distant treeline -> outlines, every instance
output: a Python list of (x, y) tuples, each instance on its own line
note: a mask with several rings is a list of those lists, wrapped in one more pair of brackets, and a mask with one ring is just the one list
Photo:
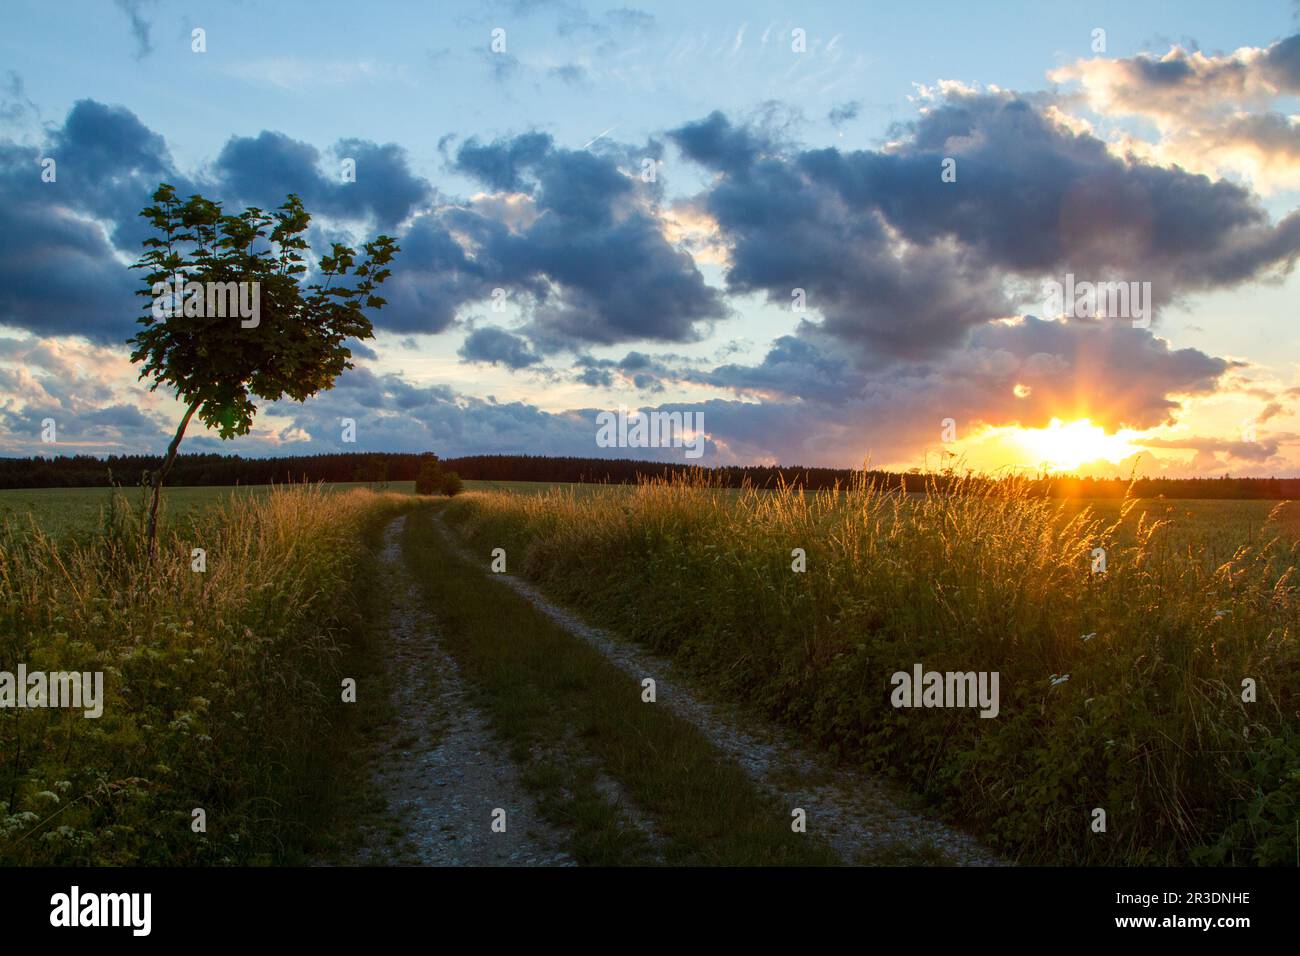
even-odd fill
[[(630, 484), (642, 477), (666, 478), (676, 474), (701, 473), (720, 486), (773, 487), (783, 482), (811, 489), (826, 489), (849, 484), (858, 474), (849, 469), (761, 466), (690, 467), (662, 462), (520, 455), (490, 455), (443, 459), (442, 466), (468, 480), (482, 480)], [(350, 453), (251, 459), (236, 455), (180, 454), (168, 478), (168, 485), (250, 485), (309, 481), (382, 483), (415, 480), (423, 454)], [(138, 484), (161, 463), (161, 456), (61, 456), (57, 457), (0, 458), (0, 488), (83, 487)], [(1300, 499), (1300, 478), (1222, 478), (1171, 479), (1138, 479), (1133, 490), (1138, 497), (1221, 499)], [(1128, 480), (1050, 476), (1031, 480), (1045, 493), (1060, 497), (1122, 497), (1129, 485)], [(946, 482), (945, 475), (869, 471), (866, 478), (886, 487), (923, 491), (928, 480)]]

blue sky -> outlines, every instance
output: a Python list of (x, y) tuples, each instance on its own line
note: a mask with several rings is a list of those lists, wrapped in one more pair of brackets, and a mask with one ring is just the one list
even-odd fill
[[(135, 213), (162, 177), (233, 205), (302, 192), (323, 236), (363, 239), (384, 228), (402, 241), (390, 306), (339, 386), (302, 406), (282, 401), (263, 408), (253, 434), (229, 443), (195, 432), (186, 447), (260, 454), (358, 450), (634, 454), (595, 446), (594, 411), (621, 406), (703, 411), (710, 461), (914, 467), (955, 453), (979, 467), (1050, 465), (1106, 474), (1300, 474), (1294, 260), (1300, 245), (1300, 143), (1300, 43), (1295, 3), (824, 3), (250, 3), (7, 3), (0, 47), (0, 180), (8, 240), (0, 248), (0, 452), (47, 453), (39, 422), (59, 421), (61, 453), (160, 451), (179, 413), (178, 404), (135, 383), (123, 340), (133, 329), (127, 265), (139, 252)], [(1069, 272), (1083, 279), (1151, 282), (1158, 306), (1151, 327), (1043, 315), (1040, 285)], [(357, 184), (337, 186), (337, 161), (357, 155)], [(58, 160), (58, 183), (39, 184), (40, 157)], [(340, 444), (340, 418), (357, 419), (357, 445)], [(956, 158), (957, 183), (939, 180), (941, 158)], [(790, 309), (793, 287), (807, 290), (807, 312)], [(957, 442), (940, 438), (945, 418), (957, 422)], [(492, 289), (506, 290), (506, 310), (492, 311)], [(792, 51), (792, 30), (805, 31), (806, 50)], [(206, 52), (192, 51), (194, 29), (203, 29)]]

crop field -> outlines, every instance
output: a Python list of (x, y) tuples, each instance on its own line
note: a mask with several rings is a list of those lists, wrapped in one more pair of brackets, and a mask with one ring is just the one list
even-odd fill
[[(0, 489), (0, 520), (21, 531), (36, 527), (54, 537), (95, 530), (113, 494), (112, 487)], [(226, 502), (262, 497), (273, 489), (270, 485), (235, 486), (164, 487), (162, 494), (164, 520), (182, 523)], [(497, 491), (515, 494), (540, 494), (556, 487), (572, 487), (577, 494), (602, 493), (611, 489), (598, 485), (558, 485), (554, 483), (511, 481), (466, 481), (465, 488), (474, 491)], [(409, 495), (414, 493), (414, 481), (394, 481), (381, 483), (350, 482), (321, 484), (322, 489), (331, 494), (360, 488)], [(139, 499), (140, 490), (127, 488), (119, 492), (136, 503)]]
[[(1132, 515), (1168, 522), (1172, 538), (1217, 554), (1257, 540), (1262, 534), (1277, 533), (1300, 538), (1300, 504), (1262, 500), (1138, 500)], [(19, 531), (34, 526), (53, 536), (95, 529), (112, 495), (113, 488), (71, 488), (0, 489), (0, 520)], [(170, 487), (163, 489), (163, 513), (172, 521), (183, 521), (229, 501), (266, 495), (273, 485)], [(466, 491), (497, 492), (509, 495), (544, 495), (560, 488), (578, 497), (631, 494), (635, 486), (514, 481), (469, 481), (464, 482)], [(1117, 516), (1122, 502), (1115, 499), (1076, 499), (1063, 502), (1063, 513), (1071, 516), (1087, 508), (1103, 519)], [(414, 482), (398, 481), (376, 485), (362, 482), (326, 483), (320, 487), (332, 494), (362, 488), (408, 495), (414, 493)], [(741, 492), (726, 488), (721, 494), (737, 499)], [(139, 489), (121, 489), (128, 498), (139, 495)], [(1276, 509), (1277, 513), (1272, 524), (1267, 521)]]
[[(987, 493), (966, 487), (919, 497), (860, 490), (842, 496), (771, 492), (736, 495), (707, 488), (649, 485), (616, 497), (467, 495), (452, 502), (446, 519), (481, 549), (500, 547), (551, 596), (674, 660), (724, 695), (743, 700), (852, 764), (889, 774), (1017, 860), (1074, 864), (1277, 863), (1295, 858), (1297, 731), (1299, 602), (1292, 578), (1297, 552), (1293, 507), (1269, 502), (1053, 502), (1010, 487)], [(902, 711), (890, 706), (890, 676), (920, 664), (943, 671), (999, 672), (1002, 711), (991, 721), (949, 709)], [(1111, 839), (1093, 839), (1084, 815), (1107, 809)], [(1097, 549), (1105, 549), (1104, 571), (1095, 564)]]
[[(426, 613), (484, 710), (473, 719), (500, 740), (538, 818), (558, 832), (552, 843), (581, 863), (825, 863), (847, 855), (835, 842), (791, 842), (768, 781), (749, 782), (706, 732), (667, 712), (636, 707), (637, 683), (541, 614), (532, 597), (506, 599), (488, 571), (508, 571), (678, 674), (696, 694), (742, 708), (840, 771), (888, 781), (907, 806), (955, 825), (1005, 861), (1076, 864), (1281, 863), (1294, 857), (1297, 802), (1300, 601), (1290, 578), (1297, 559), (1296, 506), (1264, 501), (1052, 501), (1010, 485), (905, 495), (861, 487), (837, 493), (723, 489), (690, 483), (598, 486), (472, 481), (452, 500), (415, 495), (409, 482), (378, 492), (357, 484), (168, 490), (159, 562), (140, 552), (140, 503), (106, 488), (6, 491), (0, 551), (0, 658), (107, 674), (102, 720), (79, 720), (51, 710), (7, 710), (0, 722), (0, 861), (11, 863), (235, 863), (351, 859), (358, 824), (392, 784), (361, 779), (353, 754), (393, 719), (392, 627)], [(997, 714), (891, 707), (891, 676), (917, 668), (1000, 674)], [(858, 847), (850, 862), (938, 863), (964, 851), (942, 834), (932, 843)], [(381, 691), (350, 710), (326, 689), (351, 674)], [(444, 719), (418, 709), (405, 733), (448, 747)], [(649, 826), (678, 836), (665, 843), (632, 830), (619, 809), (639, 800)], [(192, 806), (221, 821), (217, 837), (189, 840)], [(433, 862), (415, 849), (369, 847), (370, 859)], [(1108, 839), (1095, 839), (1086, 817), (1100, 807), (1109, 815)], [(450, 678), (435, 667), (410, 678), (437, 686)], [(397, 832), (410, 828), (390, 813), (372, 826)], [(597, 783), (612, 777), (625, 794), (612, 802)], [(693, 786), (665, 785), (689, 762)], [(195, 574), (189, 556), (202, 546), (208, 565)], [(714, 807), (708, 794), (722, 789), (732, 802)]]

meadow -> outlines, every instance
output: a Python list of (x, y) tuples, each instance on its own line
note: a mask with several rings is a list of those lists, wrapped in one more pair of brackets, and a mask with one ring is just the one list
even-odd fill
[[(675, 832), (716, 834), (682, 844), (681, 859), (801, 860), (764, 836), (752, 848), (717, 843), (718, 821), (693, 817), (688, 792), (660, 788), (652, 759), (619, 743), (623, 701), (604, 663), (493, 594), (436, 548), (435, 512), (479, 553), (505, 547), (511, 568), (599, 624), (671, 658), (712, 694), (752, 706), (850, 766), (894, 777), (939, 814), (966, 827), (1011, 860), (1068, 864), (1281, 864), (1296, 860), (1300, 753), (1296, 505), (1262, 501), (1053, 501), (1009, 483), (906, 495), (861, 486), (836, 492), (722, 489), (698, 483), (592, 486), (467, 481), (467, 492), (433, 508), (404, 482), (380, 491), (353, 485), (167, 489), (159, 560), (142, 555), (137, 492), (79, 488), (0, 492), (0, 666), (105, 671), (108, 701), (98, 721), (50, 709), (0, 713), (0, 864), (227, 864), (303, 862), (345, 831), (358, 795), (359, 727), (339, 702), (340, 676), (375, 672), (383, 652), (369, 632), (378, 580), (377, 536), (391, 517), (417, 508), (404, 549), (457, 651), (507, 735), (545, 732), (547, 721), (595, 710), (610, 722), (586, 735), (646, 802), (673, 817)], [(891, 708), (889, 676), (919, 664), (927, 669), (1000, 672), (1002, 701), (995, 720), (964, 710)], [(552, 791), (578, 795), (588, 862), (616, 862), (630, 853), (591, 794), (556, 776)], [(712, 781), (708, 752), (657, 716), (635, 739), (664, 735), (699, 764), (698, 781)], [(740, 809), (714, 809), (759, 820), (763, 807), (728, 783)], [(191, 571), (191, 548), (207, 550), (208, 570)], [(1094, 548), (1107, 550), (1106, 572), (1093, 573)], [(208, 832), (192, 831), (194, 809), (205, 810)], [(1092, 829), (1096, 809), (1106, 810), (1106, 831)]]
[[(59, 537), (80, 533), (93, 533), (98, 529), (101, 513), (108, 507), (115, 489), (106, 487), (74, 487), (68, 488), (0, 489), (0, 523), (7, 523), (17, 530), (39, 529), (48, 535)], [(210, 510), (228, 503), (263, 498), (276, 486), (269, 485), (219, 486), (167, 487), (163, 489), (163, 520), (181, 524)], [(502, 481), (467, 481), (464, 486), (470, 490), (530, 494), (541, 493), (557, 486), (549, 483)], [(321, 490), (331, 494), (361, 489), (407, 495), (414, 494), (414, 481), (394, 481), (380, 484), (359, 482), (321, 484)], [(125, 488), (120, 491), (133, 505), (140, 501), (140, 489)], [(596, 490), (604, 486), (568, 486)]]
[[(167, 523), (152, 563), (142, 549), (141, 513), (128, 499), (108, 497), (89, 528), (57, 538), (10, 522), (0, 528), (0, 669), (103, 672), (106, 699), (99, 719), (60, 709), (7, 709), (0, 714), (0, 865), (240, 864), (303, 860), (357, 787), (353, 768), (357, 740), (341, 702), (340, 675), (358, 673), (373, 572), (369, 543), (387, 518), (413, 503), (411, 496), (300, 486), (233, 495), (177, 495), (190, 506), (184, 520)], [(58, 522), (67, 519), (58, 502), (92, 496), (63, 492), (42, 497)], [(206, 550), (205, 572), (192, 570), (192, 548)]]
[[(913, 497), (861, 487), (837, 495), (783, 490), (739, 494), (696, 485), (648, 484), (619, 495), (574, 495), (558, 488), (537, 496), (470, 494), (450, 502), (446, 519), (479, 549), (506, 548), (514, 570), (603, 625), (669, 656), (721, 694), (748, 702), (855, 766), (894, 775), (944, 816), (966, 825), (1013, 859), (1064, 864), (1274, 864), (1295, 862), (1300, 792), (1299, 599), (1292, 581), (1297, 555), (1293, 506), (1264, 502), (1065, 502), (1033, 497), (1021, 485), (963, 486)], [(938, 670), (1000, 672), (1002, 701), (999, 717), (988, 721), (965, 709), (896, 710), (890, 704), (890, 676), (919, 664)], [(1095, 548), (1107, 550), (1106, 572), (1093, 573)], [(794, 570), (794, 549), (806, 553), (806, 571)], [(1094, 829), (1098, 809), (1106, 812), (1105, 832)]]

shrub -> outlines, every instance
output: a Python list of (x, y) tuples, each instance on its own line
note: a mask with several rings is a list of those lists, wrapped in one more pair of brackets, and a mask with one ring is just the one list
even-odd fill
[(433, 495), (441, 492), (445, 479), (439, 462), (436, 456), (431, 456), (422, 460), (415, 482), (415, 493), (421, 495)]

